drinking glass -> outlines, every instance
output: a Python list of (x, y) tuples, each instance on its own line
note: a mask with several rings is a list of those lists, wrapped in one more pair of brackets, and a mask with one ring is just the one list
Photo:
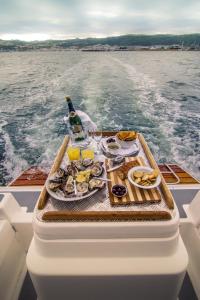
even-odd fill
[(80, 151), (82, 152), (81, 153), (82, 159), (94, 159), (94, 151), (91, 149), (84, 149)]
[(71, 160), (79, 160), (80, 158), (80, 148), (76, 147), (77, 148), (73, 147), (69, 147), (67, 150), (67, 152), (69, 159), (69, 160), (73, 161)]
[(99, 154), (100, 154), (100, 144), (102, 137), (102, 131), (100, 128), (99, 131), (93, 131), (92, 133), (92, 137), (94, 140), (96, 144), (96, 153)]

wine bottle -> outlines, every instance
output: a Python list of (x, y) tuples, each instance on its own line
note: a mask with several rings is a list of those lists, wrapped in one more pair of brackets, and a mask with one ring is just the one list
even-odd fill
[(83, 126), (81, 119), (77, 113), (74, 107), (70, 97), (68, 96), (67, 95), (66, 100), (68, 104), (69, 114), (69, 120), (70, 128), (73, 134), (74, 140), (76, 142), (77, 142), (81, 141), (85, 139), (85, 134)]

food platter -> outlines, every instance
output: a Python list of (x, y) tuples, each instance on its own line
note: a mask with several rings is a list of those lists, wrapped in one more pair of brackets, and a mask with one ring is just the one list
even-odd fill
[(53, 174), (47, 179), (46, 184), (46, 188), (48, 192), (54, 199), (67, 202), (72, 201), (79, 201), (86, 198), (90, 197), (105, 187), (105, 182), (100, 176), (104, 173), (105, 169), (104, 164), (99, 161), (92, 161), (86, 166), (82, 160), (77, 161), (69, 162), (64, 168), (60, 168), (57, 172)]

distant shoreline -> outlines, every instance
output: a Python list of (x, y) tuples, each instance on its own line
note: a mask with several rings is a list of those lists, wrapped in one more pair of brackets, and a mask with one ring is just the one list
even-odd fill
[(4, 53), (27, 52), (68, 52), (85, 52), (89, 53), (106, 52), (147, 52), (188, 52), (196, 52), (200, 51), (200, 49), (139, 49), (115, 50), (87, 50), (67, 49), (54, 49), (52, 48), (46, 49), (40, 48), (42, 49), (27, 49), (7, 50), (1, 50), (0, 48), (0, 53)]
[(193, 33), (195, 34), (172, 35), (168, 34), (146, 35), (136, 35), (132, 34), (112, 37), (100, 38), (93, 38), (79, 39), (79, 38), (68, 40), (55, 40), (35, 41), (29, 42), (18, 40), (0, 40), (0, 52), (15, 51), (27, 51), (34, 50), (45, 51), (49, 50), (60, 51), (74, 51), (72, 50), (81, 51), (93, 52), (118, 51), (167, 51), (171, 50), (176, 51), (200, 51), (200, 33)]

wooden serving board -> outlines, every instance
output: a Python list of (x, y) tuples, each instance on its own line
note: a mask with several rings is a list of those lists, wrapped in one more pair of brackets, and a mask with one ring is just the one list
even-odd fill
[[(108, 182), (108, 186), (110, 202), (112, 206), (127, 205), (133, 204), (154, 203), (159, 203), (161, 200), (161, 196), (158, 189), (157, 188), (151, 189), (142, 189), (134, 186), (130, 183), (128, 179), (122, 180), (118, 177), (117, 172), (117, 170), (113, 170), (115, 171), (108, 172), (107, 175), (111, 182)], [(121, 198), (118, 198), (113, 195), (111, 191), (113, 185), (115, 185), (116, 184), (122, 184), (126, 186), (128, 191), (127, 195)], [(125, 160), (126, 162), (131, 161), (135, 161), (137, 166), (138, 165), (145, 165), (142, 157), (126, 157)], [(106, 169), (108, 170), (110, 167), (109, 161), (110, 160), (106, 159)]]

